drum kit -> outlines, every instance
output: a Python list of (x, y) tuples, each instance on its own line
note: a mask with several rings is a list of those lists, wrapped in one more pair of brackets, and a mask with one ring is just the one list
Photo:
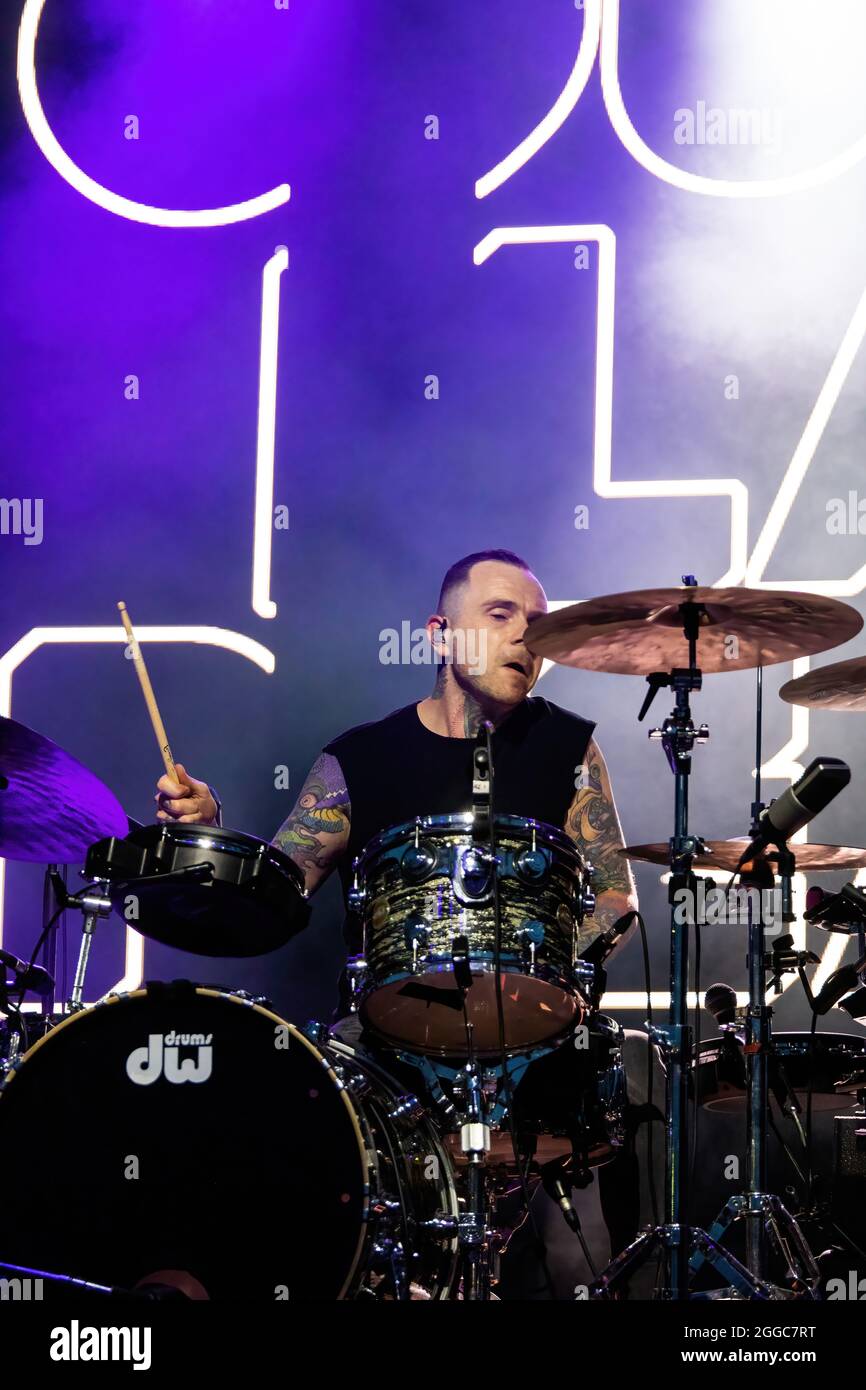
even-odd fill
[[(734, 991), (717, 985), (706, 996), (721, 1038), (697, 1045), (687, 1012), (691, 923), (673, 906), (682, 890), (695, 894), (699, 870), (716, 869), (747, 885), (781, 884), (783, 926), (793, 923), (793, 873), (865, 868), (866, 849), (791, 843), (793, 837), (849, 780), (846, 766), (822, 757), (769, 808), (760, 801), (762, 670), (768, 665), (824, 651), (857, 635), (863, 620), (851, 606), (816, 595), (700, 587), (687, 575), (681, 587), (605, 596), (536, 619), (524, 638), (529, 650), (570, 667), (643, 676), (649, 685), (639, 719), (663, 687), (673, 692), (673, 710), (650, 736), (661, 743), (674, 778), (673, 833), (667, 842), (625, 848), (629, 859), (668, 866), (670, 877), (670, 1009), (666, 1026), (647, 1025), (666, 1076), (664, 1214), (598, 1273), (568, 1195), (624, 1150), (628, 1107), (620, 1023), (600, 1011), (608, 955), (634, 915), (593, 933), (593, 871), (564, 832), (498, 805), (490, 724), (478, 731), (465, 808), (383, 829), (355, 860), (348, 907), (363, 928), (364, 951), (347, 963), (353, 1010), (365, 1032), (356, 1046), (319, 1022), (296, 1027), (263, 999), (229, 986), (174, 979), (85, 1002), (87, 972), (100, 921), (117, 921), (178, 950), (222, 960), (274, 952), (304, 929), (311, 914), (299, 868), (280, 849), (233, 829), (177, 823), (138, 826), (99, 779), (50, 740), (9, 719), (0, 720), (0, 856), (44, 864), (52, 902), (28, 960), (0, 956), (0, 1201), (0, 1275), (40, 1277), (53, 1298), (86, 1293), (161, 1300), (486, 1300), (495, 1297), (501, 1256), (539, 1181), (556, 1197), (594, 1272), (591, 1297), (621, 1299), (642, 1262), (659, 1260), (661, 1297), (821, 1298), (822, 1268), (796, 1217), (766, 1188), (771, 1099), (801, 1129), (802, 1107), (854, 1107), (845, 1139), (856, 1161), (866, 1138), (866, 1035), (773, 1033), (768, 994), (788, 971), (800, 974), (815, 1020), (834, 1003), (866, 1018), (866, 895), (853, 882), (836, 895), (810, 895), (807, 921), (858, 938), (860, 956), (813, 996), (804, 969), (817, 958), (784, 933), (768, 949), (762, 913), (749, 910), (746, 933), (749, 1004), (737, 1011)], [(692, 751), (710, 732), (692, 721), (691, 700), (705, 673), (757, 671), (756, 740), (758, 783), (746, 837), (705, 841), (688, 829)], [(689, 1221), (691, 1107), (745, 1112), (746, 1182), (707, 1231)], [(781, 698), (814, 708), (866, 710), (866, 657), (788, 681)], [(69, 997), (57, 999), (57, 926), (71, 911), (81, 915), (81, 945)], [(166, 768), (174, 766), (139, 650), (123, 612)], [(84, 888), (70, 893), (59, 867), (83, 863)], [(701, 1266), (722, 1286), (697, 1293)], [(728, 1247), (738, 1226), (746, 1239), (743, 1259)]]

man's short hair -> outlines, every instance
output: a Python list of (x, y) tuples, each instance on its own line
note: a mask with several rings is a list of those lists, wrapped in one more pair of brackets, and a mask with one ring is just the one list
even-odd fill
[(471, 570), (476, 564), (487, 561), (493, 561), (510, 565), (531, 573), (529, 565), (520, 557), (512, 551), (504, 549), (491, 549), (472, 553), (455, 562), (447, 571), (442, 582), (437, 607), (438, 613), (444, 613), (446, 604), (456, 589), (467, 582)]

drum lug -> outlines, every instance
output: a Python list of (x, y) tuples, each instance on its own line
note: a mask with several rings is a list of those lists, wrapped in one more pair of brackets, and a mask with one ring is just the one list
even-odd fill
[(328, 1027), (324, 1024), (317, 1020), (308, 1020), (300, 1030), (307, 1039), (316, 1046), (321, 1048), (327, 1045), (330, 1040), (330, 1033)]
[(596, 895), (592, 887), (592, 880), (597, 872), (591, 864), (586, 864), (584, 868), (584, 876), (576, 895), (576, 903), (581, 917), (593, 915), (596, 907)]
[(410, 1093), (406, 1093), (398, 1098), (397, 1102), (388, 1110), (388, 1117), (393, 1121), (408, 1119), (413, 1122), (419, 1121), (426, 1113), (425, 1109), (416, 1096)]
[(404, 925), (404, 938), (406, 946), (412, 950), (412, 965), (413, 973), (417, 973), (419, 966), (419, 962), (426, 960), (429, 946), (430, 928), (424, 919), (416, 914), (408, 918)]
[(363, 994), (368, 967), (366, 960), (361, 954), (347, 959), (345, 968), (350, 998), (350, 1009), (351, 1013), (357, 1013), (361, 996)]
[(538, 947), (542, 944), (545, 938), (545, 927), (539, 920), (526, 920), (515, 934), (518, 941), (522, 947), (525, 961), (528, 967), (528, 973), (534, 976), (536, 968), (536, 955)]
[(578, 960), (572, 965), (572, 977), (574, 982), (578, 987), (583, 986), (590, 993), (595, 982), (596, 972), (595, 966), (590, 962)]
[(420, 884), (430, 876), (437, 867), (438, 857), (435, 849), (426, 844), (420, 844), (416, 841), (415, 845), (410, 845), (402, 854), (400, 862), (402, 876), (405, 881), (414, 885)]
[(535, 831), (533, 829), (533, 848), (521, 850), (514, 859), (514, 867), (519, 877), (525, 882), (535, 886), (540, 885), (547, 875), (549, 870), (551, 861), (549, 853), (536, 848), (534, 843)]
[(456, 1233), (458, 1229), (458, 1217), (443, 1213), (419, 1223), (420, 1228), (443, 1236), (447, 1236)]
[[(408, 1297), (408, 1291), (406, 1280), (405, 1253), (400, 1241), (386, 1237), (382, 1239), (377, 1239), (371, 1248), (371, 1266), (374, 1270), (387, 1271), (391, 1278), (395, 1298), (402, 1301)], [(399, 1207), (399, 1203), (392, 1203), (392, 1205)]]

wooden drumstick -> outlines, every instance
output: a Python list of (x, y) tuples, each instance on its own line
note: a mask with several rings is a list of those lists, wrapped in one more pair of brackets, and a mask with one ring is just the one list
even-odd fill
[(132, 651), (134, 662), (145, 701), (167, 774), (180, 785), (185, 785), (178, 775), (168, 741), (166, 731), (158, 707), (142, 653), (134, 633), (125, 603), (121, 601), (117, 604)]

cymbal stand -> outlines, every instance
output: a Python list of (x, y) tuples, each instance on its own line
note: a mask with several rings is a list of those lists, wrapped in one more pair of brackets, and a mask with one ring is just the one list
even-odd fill
[[(675, 906), (679, 889), (688, 888), (694, 894), (696, 879), (691, 869), (698, 841), (688, 832), (688, 794), (693, 746), (708, 741), (708, 726), (693, 726), (689, 694), (701, 689), (702, 678), (697, 663), (697, 640), (703, 611), (702, 605), (683, 603), (679, 608), (689, 652), (689, 666), (647, 676), (649, 689), (638, 718), (643, 719), (657, 691), (666, 686), (674, 691), (675, 707), (659, 729), (650, 730), (650, 737), (662, 743), (674, 778), (674, 834), (670, 841), (670, 868), (669, 899), (671, 906), (670, 976), (670, 1008), (667, 1028), (653, 1028), (650, 1042), (660, 1045), (666, 1064), (665, 1199), (663, 1223), (645, 1228), (631, 1245), (615, 1257), (590, 1288), (592, 1297), (607, 1297), (640, 1265), (661, 1250), (665, 1259), (664, 1299), (679, 1301), (689, 1298), (690, 1257), (698, 1251), (744, 1298), (767, 1299), (773, 1295), (770, 1286), (756, 1277), (700, 1228), (689, 1225), (687, 1181), (689, 1155), (688, 1088), (693, 1036), (688, 1021), (688, 927)], [(685, 584), (695, 586), (695, 578), (688, 576)]]

